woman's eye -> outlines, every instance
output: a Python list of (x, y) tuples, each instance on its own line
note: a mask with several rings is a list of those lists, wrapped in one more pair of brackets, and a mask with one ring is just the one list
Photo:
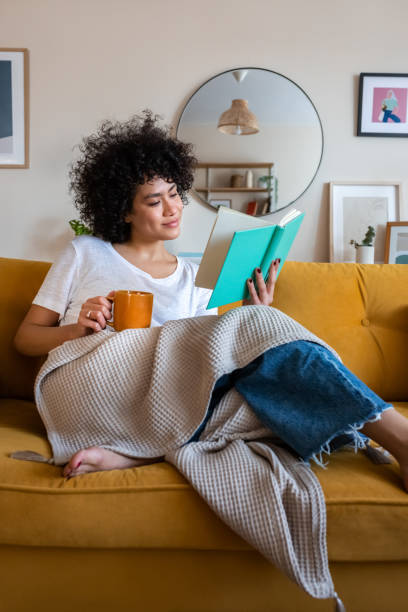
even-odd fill
[(152, 202), (148, 205), (152, 206), (156, 206), (160, 204), (160, 201), (156, 201), (158, 202)]

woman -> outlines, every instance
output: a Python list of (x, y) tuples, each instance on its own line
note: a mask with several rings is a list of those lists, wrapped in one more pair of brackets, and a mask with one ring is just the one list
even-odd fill
[(382, 121), (387, 124), (389, 118), (396, 123), (401, 122), (401, 119), (396, 115), (394, 111), (398, 108), (398, 101), (393, 90), (389, 90), (386, 98), (382, 102), (382, 107), (384, 114)]
[[(81, 148), (82, 156), (72, 167), (71, 185), (81, 217), (89, 226), (93, 234), (75, 239), (65, 250), (50, 271), (17, 333), (14, 345), (25, 355), (44, 355), (64, 342), (103, 331), (111, 315), (111, 302), (105, 297), (116, 289), (129, 288), (152, 292), (156, 296), (151, 325), (163, 325), (166, 320), (215, 314), (205, 309), (210, 293), (193, 285), (197, 266), (177, 258), (166, 250), (165, 241), (177, 238), (187, 192), (192, 185), (195, 160), (188, 145), (173, 138), (168, 129), (158, 127), (156, 117), (146, 110), (143, 118), (134, 118), (123, 124), (105, 122), (97, 135), (85, 139)], [(289, 397), (282, 392), (294, 386), (282, 383), (286, 372), (297, 378), (298, 395), (309, 397), (314, 405), (320, 392), (343, 398), (360, 417), (348, 419), (351, 425), (362, 427), (362, 432), (390, 451), (400, 463), (404, 486), (408, 489), (408, 421), (363, 385), (324, 348), (307, 341), (269, 350), (254, 362), (218, 382), (213, 392), (212, 411), (223, 393), (234, 385), (249, 403), (259, 418), (279, 434), (280, 426), (287, 427), (286, 416), (283, 423), (276, 422), (270, 415), (274, 399), (283, 406)], [(153, 461), (128, 457), (100, 447), (92, 447), (76, 452), (64, 468), (64, 476), (71, 477), (87, 472), (132, 467)], [(249, 305), (268, 305), (272, 302), (279, 260), (271, 264), (266, 284), (259, 269), (255, 271), (256, 284), (248, 278)], [(348, 441), (347, 436), (339, 436), (335, 433), (347, 431), (347, 422), (341, 425), (333, 424), (320, 436), (335, 447)], [(291, 434), (281, 435), (304, 460), (315, 453), (301, 451)]]

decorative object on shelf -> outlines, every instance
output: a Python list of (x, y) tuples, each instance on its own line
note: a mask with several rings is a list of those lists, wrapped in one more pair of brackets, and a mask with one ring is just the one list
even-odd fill
[(357, 136), (364, 136), (403, 137), (408, 137), (407, 109), (408, 97), (408, 73), (360, 73), (357, 131)]
[(218, 130), (224, 134), (231, 135), (251, 135), (259, 132), (259, 128), (257, 119), (254, 113), (250, 111), (247, 100), (241, 99), (233, 99), (231, 105), (231, 106), (227, 111), (223, 112), (218, 122)]
[(408, 221), (400, 221), (398, 222), (388, 222), (386, 228), (386, 237), (385, 246), (384, 263), (403, 264), (408, 264)]
[(269, 190), (272, 188), (274, 181), (274, 177), (271, 175), (263, 175), (265, 176), (260, 176), (258, 179), (258, 183), (259, 187)]
[(264, 206), (263, 207), (264, 212), (259, 214), (268, 214), (273, 212), (278, 209), (278, 199), (277, 184), (278, 182), (276, 176), (272, 175), (272, 170), (270, 174), (259, 177), (258, 181), (258, 185), (266, 189), (269, 193), (268, 197)]
[(0, 48), (0, 168), (29, 168), (29, 124), (28, 49)]
[[(269, 174), (269, 167), (260, 172), (250, 165), (253, 160), (272, 160), (275, 171), (279, 167), (279, 201), (274, 197), (273, 212), (280, 210), (297, 200), (311, 184), (319, 167), (323, 151), (323, 131), (317, 111), (307, 94), (292, 80), (274, 71), (260, 68), (239, 67), (214, 76), (193, 92), (181, 113), (177, 127), (177, 138), (194, 145), (195, 154), (202, 165), (205, 161), (207, 167), (213, 167), (222, 162), (232, 162), (237, 169), (251, 168), (254, 172), (254, 187), (258, 187), (257, 174)], [(261, 130), (251, 138), (227, 138), (218, 130), (207, 127), (217, 125), (220, 113), (227, 101), (238, 98), (248, 100), (250, 109), (256, 116)], [(207, 205), (213, 196), (208, 187), (211, 183), (207, 181), (206, 189), (201, 188), (204, 182), (202, 170), (197, 170), (193, 194)], [(243, 195), (233, 199), (233, 207), (244, 210), (245, 203)], [(235, 73), (246, 72), (246, 76), (239, 84), (239, 96)]]
[(253, 188), (253, 171), (251, 170), (247, 170), (245, 173), (245, 187), (249, 188)]
[(239, 174), (233, 174), (232, 176), (231, 174), (230, 185), (233, 188), (239, 188), (243, 187), (244, 183), (244, 176)]
[(77, 220), (70, 220), (69, 223), (70, 226), (76, 236), (85, 235), (92, 235), (92, 231), (84, 224), (81, 221)]
[(267, 198), (266, 200), (261, 203), (258, 207), (258, 213), (257, 211), (258, 216), (263, 216), (270, 213), (271, 211), (271, 203), (270, 198)]
[(355, 250), (350, 242), (357, 235), (364, 235), (369, 225), (374, 228), (376, 235), (374, 251), (374, 262), (383, 263), (385, 240), (385, 229), (388, 221), (395, 221), (400, 218), (401, 210), (401, 184), (390, 182), (331, 182), (330, 187), (330, 262), (355, 262)]
[(231, 208), (232, 203), (231, 199), (213, 199), (209, 201), (213, 207), (218, 208), (221, 206)]
[(354, 246), (356, 250), (356, 262), (364, 264), (374, 264), (374, 248), (373, 241), (375, 236), (375, 232), (374, 227), (370, 225), (361, 243), (357, 243), (354, 239), (350, 240), (350, 244)]
[(253, 200), (247, 203), (246, 213), (247, 215), (256, 216), (258, 211), (258, 204), (256, 200)]

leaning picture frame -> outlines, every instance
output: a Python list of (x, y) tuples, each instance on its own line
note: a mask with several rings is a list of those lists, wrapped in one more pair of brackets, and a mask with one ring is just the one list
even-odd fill
[(29, 94), (28, 49), (0, 48), (0, 168), (29, 168)]
[(353, 240), (360, 244), (369, 226), (373, 226), (375, 230), (374, 255), (374, 263), (383, 263), (384, 259), (386, 226), (387, 222), (394, 222), (399, 220), (403, 214), (402, 207), (402, 186), (400, 182), (346, 182), (330, 182), (330, 262), (355, 262), (355, 247), (349, 242)]
[(408, 264), (408, 221), (400, 221), (398, 222), (388, 222), (386, 228), (384, 263), (404, 264)]
[(408, 137), (408, 73), (361, 73), (359, 81), (359, 94), (357, 128), (357, 136), (396, 137)]

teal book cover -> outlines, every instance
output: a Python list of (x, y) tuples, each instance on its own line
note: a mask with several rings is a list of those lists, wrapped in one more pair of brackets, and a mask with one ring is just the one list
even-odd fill
[(268, 225), (234, 232), (229, 248), (207, 307), (208, 309), (249, 298), (246, 283), (247, 279), (253, 277), (254, 268), (260, 267), (266, 281), (270, 264), (275, 258), (280, 258), (281, 262), (278, 271), (278, 276), (284, 263), (304, 217), (304, 212), (283, 226), (277, 225)]

